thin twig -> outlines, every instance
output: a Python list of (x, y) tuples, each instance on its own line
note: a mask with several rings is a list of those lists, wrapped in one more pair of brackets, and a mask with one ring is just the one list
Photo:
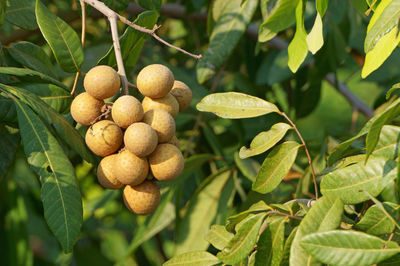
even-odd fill
[(290, 123), (300, 139), (304, 147), (308, 160), (310, 167), (311, 172), (313, 179), (315, 191), (315, 198), (318, 199), (318, 189), (315, 172), (313, 167), (312, 160), (307, 147), (306, 143), (297, 128), (293, 121), (283, 112), (279, 113)]
[(76, 72), (73, 85), (72, 89), (70, 93), (70, 95), (75, 95), (75, 91), (77, 86), (78, 81), (80, 72), (78, 72), (80, 71)]
[(300, 217), (287, 214), (277, 211), (269, 211), (270, 214), (275, 214), (288, 217), (289, 218), (300, 220), (304, 219), (301, 217)]
[(153, 29), (150, 30), (148, 29), (135, 24), (130, 21), (109, 8), (103, 3), (97, 0), (82, 0), (93, 7), (102, 13), (106, 16), (107, 16), (111, 23), (111, 18), (117, 18), (122, 22), (138, 31), (149, 34), (150, 35), (157, 40), (162, 43), (169, 47), (170, 47), (190, 56), (199, 60), (202, 58), (202, 55), (196, 55), (189, 52), (183, 49), (173, 45), (164, 40), (155, 33), (155, 32), (160, 26), (155, 25)]
[(101, 114), (90, 123), (90, 127), (92, 127), (95, 123), (99, 121), (103, 118), (110, 114), (112, 109), (106, 104), (105, 107), (105, 109), (103, 113)]

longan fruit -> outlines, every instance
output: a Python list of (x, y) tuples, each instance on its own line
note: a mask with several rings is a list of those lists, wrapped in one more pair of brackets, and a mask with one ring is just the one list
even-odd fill
[(158, 186), (154, 181), (147, 180), (142, 183), (138, 185), (134, 186), (126, 185), (123, 191), (123, 196), (124, 202), (127, 208), (132, 212), (136, 214), (142, 215), (146, 215), (150, 214), (156, 210), (160, 202), (161, 196), (160, 190)]
[(108, 120), (102, 120), (97, 122), (91, 127), (87, 130), (85, 138), (86, 143), (90, 150), (97, 155), (104, 157), (113, 153), (118, 150), (122, 143), (123, 139), (123, 135), (122, 131), (118, 125), (112, 121)]
[(175, 97), (168, 93), (167, 95), (161, 98), (154, 99), (147, 97), (143, 98), (142, 104), (144, 112), (147, 112), (148, 110), (155, 109), (161, 109), (166, 111), (171, 114), (174, 118), (176, 117), (179, 111), (179, 106), (178, 102), (175, 98)]
[(148, 174), (149, 168), (148, 162), (146, 158), (141, 158), (127, 150), (124, 150), (117, 155), (115, 164), (115, 175), (122, 184), (131, 185), (133, 186), (142, 183), (146, 178)]
[(173, 145), (177, 147), (179, 150), (180, 148), (180, 144), (178, 139), (175, 134), (168, 143)]
[(116, 160), (117, 154), (113, 154), (103, 158), (100, 162), (97, 169), (97, 179), (101, 186), (108, 189), (117, 189), (122, 188), (123, 184), (119, 182), (115, 175), (115, 168), (114, 164)]
[(144, 114), (143, 122), (144, 122), (152, 127), (156, 132), (158, 136), (158, 142), (161, 143), (169, 142), (175, 133), (175, 122), (173, 118), (167, 111), (159, 109), (153, 109), (148, 111)]
[(152, 153), (155, 149), (158, 143), (158, 138), (157, 134), (153, 128), (147, 124), (142, 122), (137, 122), (129, 126), (125, 132), (124, 137), (124, 143), (126, 148), (131, 152), (140, 157), (144, 157)]
[(112, 107), (112, 118), (120, 127), (125, 128), (129, 127), (130, 125), (134, 123), (142, 120), (144, 113), (142, 105), (139, 100), (138, 100), (133, 96), (129, 95), (125, 95), (118, 98), (114, 103)]
[(85, 76), (84, 81), (84, 87), (86, 91), (92, 96), (98, 99), (105, 99), (110, 97), (116, 94), (120, 87), (120, 78), (118, 74), (112, 67), (104, 65), (101, 65), (91, 68)]
[(149, 157), (149, 162), (151, 171), (153, 175), (157, 180), (162, 181), (170, 181), (176, 179), (180, 175), (184, 168), (184, 159), (179, 149), (175, 146), (167, 143), (168, 144), (159, 144), (156, 149)]
[(192, 93), (189, 87), (184, 83), (176, 80), (174, 83), (170, 93), (171, 94), (175, 97), (178, 102), (179, 106), (179, 112), (183, 111), (189, 107), (192, 100)]
[(75, 97), (71, 105), (70, 111), (72, 116), (75, 121), (83, 125), (89, 126), (95, 119), (101, 115), (102, 111), (101, 111), (104, 104), (104, 100), (99, 100), (84, 92)]
[(160, 64), (153, 64), (147, 66), (140, 71), (137, 77), (137, 86), (139, 91), (145, 96), (152, 98), (159, 98), (163, 97), (168, 94), (172, 87), (174, 82), (174, 78), (173, 74), (168, 67)]

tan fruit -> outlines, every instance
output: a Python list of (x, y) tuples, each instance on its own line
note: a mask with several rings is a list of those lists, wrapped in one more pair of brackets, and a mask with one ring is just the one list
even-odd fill
[(118, 150), (122, 143), (123, 139), (123, 134), (121, 130), (116, 123), (108, 120), (103, 120), (98, 122), (97, 122), (91, 127), (87, 130), (85, 138), (86, 143), (90, 150), (97, 155), (104, 157), (113, 153)]
[(130, 95), (125, 95), (118, 98), (114, 103), (112, 109), (112, 118), (120, 127), (125, 128), (129, 127), (130, 125), (134, 123), (142, 120), (144, 112), (143, 111), (142, 105), (139, 100), (134, 97)]
[(137, 86), (140, 92), (145, 96), (152, 98), (159, 98), (163, 97), (168, 94), (172, 87), (174, 82), (174, 78), (173, 74), (168, 67), (160, 64), (153, 64), (147, 66), (140, 71), (137, 78)]
[(169, 113), (164, 110), (158, 109), (148, 110), (144, 115), (143, 122), (144, 122), (152, 127), (156, 132), (158, 136), (158, 142), (161, 143), (169, 142), (175, 133), (175, 122), (173, 118)]
[(178, 139), (175, 134), (168, 143), (173, 145), (177, 147), (179, 150), (180, 148), (180, 144)]
[(178, 102), (175, 98), (175, 97), (170, 94), (167, 94), (167, 95), (161, 98), (154, 99), (147, 97), (143, 98), (142, 104), (144, 112), (146, 112), (153, 109), (161, 109), (166, 111), (171, 114), (174, 118), (176, 117), (179, 111), (179, 106)]
[(140, 157), (144, 157), (152, 153), (155, 149), (158, 143), (158, 137), (156, 132), (151, 126), (147, 124), (142, 122), (137, 122), (139, 123), (134, 123), (127, 128), (124, 135), (124, 143), (127, 149), (131, 152)]
[(98, 66), (94, 67), (85, 75), (84, 82), (84, 87), (86, 91), (92, 96), (98, 99), (105, 99), (110, 97), (116, 94), (120, 87), (120, 78), (118, 74), (112, 67), (103, 65)]
[(178, 102), (179, 106), (179, 112), (183, 111), (189, 107), (192, 100), (192, 93), (189, 87), (184, 83), (180, 81), (174, 81), (174, 83), (173, 88), (172, 88), (170, 93), (175, 97)]
[(83, 125), (89, 126), (95, 119), (101, 115), (101, 111), (103, 106), (104, 106), (104, 102), (95, 98), (85, 92), (78, 95), (72, 102), (70, 111), (72, 116), (75, 121)]
[(149, 168), (148, 162), (146, 158), (140, 158), (126, 149), (118, 154), (115, 164), (115, 174), (118, 180), (123, 184), (128, 184), (133, 186), (142, 183), (146, 178), (148, 174)]
[(179, 149), (175, 146), (171, 144), (159, 144), (154, 152), (150, 155), (149, 160), (150, 168), (153, 175), (157, 180), (162, 181), (169, 181), (173, 180), (178, 177), (181, 173), (184, 167), (184, 159)]
[(116, 160), (117, 154), (113, 154), (103, 158), (100, 162), (97, 169), (97, 177), (98, 181), (104, 188), (111, 189), (117, 189), (122, 188), (123, 184), (119, 182), (115, 175), (115, 168), (114, 164)]
[(154, 181), (147, 180), (140, 184), (141, 185), (133, 186), (128, 185), (124, 187), (123, 196), (124, 202), (127, 208), (132, 212), (136, 214), (142, 215), (146, 215), (150, 214), (156, 210), (160, 202), (161, 197), (160, 190), (158, 186)]

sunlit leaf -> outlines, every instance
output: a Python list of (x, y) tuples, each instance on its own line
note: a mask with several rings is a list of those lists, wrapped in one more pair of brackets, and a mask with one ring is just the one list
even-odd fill
[(220, 250), (224, 249), (228, 244), (234, 236), (234, 235), (226, 230), (225, 226), (219, 225), (212, 225), (210, 230), (209, 231), (206, 236), (206, 240), (216, 248)]
[(306, 58), (308, 52), (308, 48), (306, 40), (307, 34), (304, 25), (304, 14), (305, 4), (304, 0), (300, 0), (297, 5), (296, 10), (296, 32), (293, 38), (288, 47), (288, 55), (289, 59), (288, 61), (288, 65), (290, 69), (293, 73), (297, 72), (297, 71), (303, 62)]
[(227, 219), (227, 222), (226, 227), (228, 231), (232, 231), (239, 222), (246, 218), (249, 214), (254, 213), (261, 212), (265, 212), (272, 209), (271, 207), (267, 205), (264, 201), (260, 201), (252, 205), (246, 210), (235, 215), (231, 216)]
[(194, 265), (203, 266), (211, 266), (220, 263), (220, 260), (216, 257), (210, 253), (205, 251), (193, 251), (185, 253), (175, 256), (163, 264), (163, 266), (190, 266)]
[[(356, 229), (363, 231), (369, 234), (376, 235), (382, 235), (391, 233), (395, 229), (395, 225), (383, 212), (377, 205), (373, 205), (367, 210), (359, 222), (355, 226)], [(387, 210), (388, 213), (392, 215), (396, 214), (398, 216), (399, 212), (394, 210), (398, 205), (388, 202), (383, 203), (383, 207)]]

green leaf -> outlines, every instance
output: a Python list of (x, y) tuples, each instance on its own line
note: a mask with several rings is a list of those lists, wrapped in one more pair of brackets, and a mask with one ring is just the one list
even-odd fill
[(164, 263), (163, 266), (190, 266), (194, 265), (203, 266), (209, 266), (214, 265), (220, 263), (219, 259), (213, 255), (205, 251), (192, 251), (175, 256), (171, 259)]
[(279, 185), (281, 181), (290, 170), (296, 158), (298, 149), (302, 146), (296, 142), (292, 141), (288, 141), (275, 147), (267, 156), (263, 163), (255, 181), (252, 186), (252, 189), (260, 193), (268, 193), (275, 189)]
[(5, 15), (6, 1), (1, 1), (0, 4), (0, 25), (2, 25), (3, 24)]
[(246, 177), (252, 182), (254, 182), (256, 178), (258, 172), (260, 168), (260, 164), (255, 160), (251, 158), (249, 158), (243, 159), (239, 158), (239, 153), (236, 152), (234, 155), (234, 159), (237, 166), (242, 174)]
[(61, 82), (51, 77), (31, 69), (24, 68), (10, 67), (0, 67), (0, 74), (4, 74), (18, 76), (25, 77), (23, 76), (28, 76), (40, 78), (42, 80), (53, 84), (65, 89), (65, 90), (69, 91), (70, 89), (65, 85)]
[(329, 231), (335, 229), (339, 226), (344, 207), (342, 201), (338, 198), (334, 196), (324, 196), (322, 198), (318, 199), (308, 212), (301, 222), (299, 226), (291, 246), (290, 257), (290, 266), (299, 265), (310, 265), (317, 264), (314, 258), (307, 254), (303, 247), (300, 245), (301, 241), (304, 237), (313, 233)]
[(223, 209), (220, 208), (226, 209), (228, 200), (233, 189), (233, 178), (231, 178), (231, 171), (224, 167), (223, 169), (207, 178), (200, 186), (199, 192), (195, 194), (189, 202), (185, 210), (184, 216), (182, 218), (176, 232), (176, 254), (180, 254), (188, 251), (206, 249), (209, 244), (205, 239), (207, 233), (217, 214)]
[(9, 123), (16, 124), (17, 120), (17, 116), (15, 107), (13, 101), (7, 97), (5, 97), (0, 94), (0, 121), (3, 122)]
[(40, 0), (36, 0), (36, 12), (37, 22), (41, 32), (52, 50), (55, 57), (58, 63), (63, 70), (70, 73), (79, 72), (84, 59), (83, 51), (80, 40), (76, 32), (65, 22), (47, 9)]
[(161, 0), (138, 0), (138, 4), (144, 8), (146, 9), (153, 10), (157, 10), (155, 11), (159, 12), (161, 8)]
[(374, 13), (371, 19), (367, 29), (367, 34), (365, 39), (364, 48), (365, 52), (367, 53), (374, 49), (374, 48), (381, 38), (396, 27), (398, 23), (400, 16), (400, 0), (393, 0), (391, 1), (382, 1), (377, 8)]
[(249, 215), (249, 214), (254, 213), (261, 212), (265, 212), (273, 209), (267, 205), (264, 201), (260, 201), (252, 205), (246, 210), (235, 215), (231, 216), (227, 219), (226, 227), (228, 231), (230, 231), (234, 230), (235, 226)]
[(216, 248), (220, 250), (224, 249), (228, 244), (234, 236), (232, 233), (228, 232), (225, 228), (225, 226), (219, 225), (212, 225), (206, 236), (206, 240)]
[(384, 127), (383, 125), (379, 138), (379, 140), (372, 154), (375, 157), (380, 157), (385, 158), (389, 160), (395, 160), (398, 155), (398, 149), (400, 138), (399, 140), (400, 132), (400, 127), (395, 126), (385, 125)]
[(265, 42), (275, 37), (277, 33), (291, 26), (295, 22), (295, 18), (296, 8), (300, 0), (282, 0), (277, 2), (275, 6), (266, 19), (264, 20), (259, 29), (258, 42)]
[(200, 111), (207, 112), (211, 112), (223, 118), (228, 118), (232, 119), (256, 117), (273, 112), (278, 112), (279, 114), (279, 109), (275, 105), (268, 102), (257, 97), (251, 96), (246, 94), (234, 92), (228, 92), (224, 93), (216, 93), (208, 95), (199, 102), (196, 107)]
[(290, 255), (290, 249), (298, 229), (298, 227), (295, 227), (290, 233), (285, 242), (284, 248), (282, 256), (281, 264), (280, 265), (284, 266), (289, 265)]
[(296, 32), (293, 38), (288, 47), (288, 58), (289, 56), (288, 65), (292, 72), (295, 73), (306, 58), (308, 52), (308, 48), (306, 40), (307, 34), (304, 25), (304, 13), (305, 5), (304, 0), (300, 0), (297, 5), (296, 10)]
[[(124, 63), (125, 67), (134, 67), (136, 63), (141, 51), (144, 44), (146, 40), (149, 35), (145, 33), (140, 32), (130, 27), (128, 27), (120, 38), (121, 53)], [(158, 17), (158, 13), (154, 11), (146, 11), (138, 15), (138, 16), (133, 23), (140, 26), (150, 29), (156, 24)], [(113, 67), (117, 66), (114, 49), (112, 45), (104, 57), (99, 60), (98, 65), (108, 65)]]
[(248, 0), (241, 6), (241, 0), (232, 0), (225, 6), (216, 23), (211, 34), (209, 47), (203, 54), (203, 58), (198, 63), (196, 68), (197, 78), (199, 83), (203, 83), (212, 76), (215, 72), (229, 57), (247, 28), (256, 9), (258, 4), (258, 0)]
[(351, 231), (329, 231), (331, 232), (317, 233), (304, 237), (301, 243), (308, 253), (323, 263), (333, 265), (371, 265), (384, 260), (400, 252), (400, 247), (394, 242), (385, 241), (379, 238), (362, 233)]
[(366, 138), (366, 150), (367, 158), (372, 153), (376, 146), (378, 142), (382, 127), (386, 124), (389, 123), (400, 114), (400, 99), (398, 99), (395, 101), (387, 107), (384, 111), (380, 113), (375, 117), (373, 122), (371, 125)]
[(390, 100), (388, 99), (390, 98), (392, 93), (397, 90), (400, 89), (400, 83), (397, 83), (393, 85), (392, 86), (387, 92), (386, 95), (386, 100)]
[(321, 183), (321, 192), (325, 195), (335, 195), (341, 199), (346, 204), (356, 204), (369, 199), (369, 197), (362, 191), (366, 191), (373, 196), (379, 195), (389, 182), (395, 178), (396, 178), (396, 162), (392, 160), (386, 160), (382, 158), (371, 158), (366, 164), (362, 163), (357, 163), (344, 168), (338, 169), (324, 176)]
[(79, 235), (82, 222), (82, 203), (79, 188), (75, 176), (73, 167), (58, 142), (51, 134), (45, 125), (33, 111), (28, 106), (16, 99), (15, 100), (18, 116), (18, 121), (26, 155), (29, 163), (33, 170), (40, 176), (42, 185), (41, 196), (43, 203), (45, 219), (50, 228), (60, 243), (65, 252), (71, 252), (74, 243)]
[(12, 45), (7, 49), (10, 54), (16, 61), (29, 68), (37, 71), (54, 78), (57, 78), (54, 68), (50, 60), (46, 53), (42, 49), (42, 48), (32, 43), (23, 41), (22, 42), (18, 42)]
[(6, 21), (24, 29), (33, 30), (37, 28), (36, 20), (35, 16), (34, 7), (32, 1), (22, 0), (8, 0), (1, 2), (6, 2), (6, 6), (5, 17)]
[(239, 155), (241, 159), (242, 159), (260, 154), (268, 150), (281, 140), (289, 129), (292, 129), (292, 127), (285, 123), (277, 123), (272, 126), (270, 130), (259, 133), (252, 141), (249, 149), (243, 146), (240, 150)]
[(111, 9), (117, 12), (125, 11), (125, 10), (128, 6), (130, 1), (128, 0), (100, 0), (103, 2)]
[[(355, 225), (355, 229), (363, 231), (368, 234), (377, 235), (377, 236), (386, 234), (390, 234), (395, 228), (395, 223), (393, 223), (377, 205), (373, 205), (367, 210), (359, 222)], [(398, 216), (398, 211), (394, 209), (398, 206), (397, 205), (389, 202), (383, 202), (383, 208), (385, 208), (388, 213)]]
[(311, 53), (314, 54), (319, 50), (321, 49), (324, 43), (323, 34), (323, 26), (322, 19), (325, 13), (328, 6), (328, 0), (316, 0), (316, 5), (317, 13), (315, 21), (313, 26), (309, 34), (308, 34), (306, 39), (308, 47)]
[(75, 128), (61, 115), (56, 112), (36, 95), (26, 90), (21, 88), (17, 88), (2, 84), (0, 84), (0, 88), (1, 88), (12, 94), (16, 96), (24, 103), (28, 105), (44, 119), (47, 123), (55, 126), (57, 132), (68, 145), (75, 151), (85, 160), (92, 163), (95, 162), (93, 155), (89, 150), (86, 145), (83, 139)]
[(0, 124), (0, 154), (2, 154), (2, 156), (0, 160), (0, 178), (3, 177), (13, 162), (14, 160), (18, 145), (20, 142), (20, 136), (18, 130), (18, 129), (2, 124)]
[(226, 247), (222, 251), (217, 254), (217, 257), (226, 264), (233, 264), (237, 263), (246, 258), (253, 249), (256, 242), (261, 225), (266, 215), (265, 213), (258, 213), (260, 214), (251, 215), (242, 221), (238, 226), (237, 232)]
[(257, 252), (255, 256), (255, 266), (265, 266), (263, 265), (279, 266), (281, 261), (283, 257), (285, 236), (285, 225), (288, 221), (288, 217), (280, 217), (269, 224), (262, 234), (261, 234), (257, 243)]

